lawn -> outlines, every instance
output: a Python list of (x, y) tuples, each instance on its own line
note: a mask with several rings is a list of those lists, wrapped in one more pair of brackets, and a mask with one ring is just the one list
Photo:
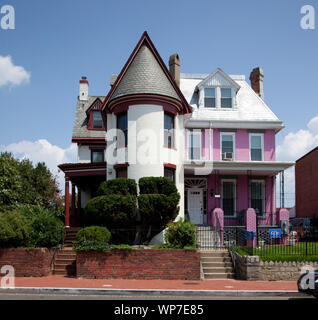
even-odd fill
[(258, 255), (261, 261), (318, 261), (318, 242), (300, 242), (294, 245), (265, 245), (262, 247), (253, 248), (249, 247), (235, 247), (236, 252), (243, 256), (250, 255)]

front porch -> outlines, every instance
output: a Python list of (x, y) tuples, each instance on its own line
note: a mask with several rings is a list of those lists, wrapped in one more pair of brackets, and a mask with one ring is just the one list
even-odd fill
[[(82, 220), (81, 211), (85, 206), (88, 200), (96, 195), (100, 183), (106, 180), (106, 162), (98, 162), (94, 163), (76, 163), (62, 164), (58, 166), (65, 174), (65, 228), (76, 227), (83, 225)], [(70, 193), (70, 188), (71, 190), (71, 196)]]

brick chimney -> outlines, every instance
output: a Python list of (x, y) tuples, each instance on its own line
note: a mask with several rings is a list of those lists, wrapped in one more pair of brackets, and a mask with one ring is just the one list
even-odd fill
[(79, 94), (79, 100), (84, 101), (88, 100), (88, 88), (89, 84), (86, 77), (84, 75), (79, 82), (80, 83)]
[(176, 82), (179, 87), (180, 87), (180, 59), (178, 53), (171, 55), (169, 59), (169, 69), (170, 73)]
[(254, 68), (251, 73), (249, 78), (251, 82), (251, 86), (254, 91), (264, 100), (263, 84), (264, 74), (262, 68), (258, 67), (256, 68)]

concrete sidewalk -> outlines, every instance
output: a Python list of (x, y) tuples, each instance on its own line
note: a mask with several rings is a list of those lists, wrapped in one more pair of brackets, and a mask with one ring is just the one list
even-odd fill
[(303, 295), (298, 292), (296, 282), (277, 281), (273, 282), (265, 281), (216, 280), (193, 281), (183, 280), (129, 280), (107, 279), (82, 279), (59, 276), (47, 276), (49, 277), (29, 278), (15, 278), (15, 288), (0, 288), (0, 292), (29, 293), (58, 293), (81, 294), (139, 294), (143, 293), (151, 295), (169, 295), (167, 294), (182, 295), (188, 294), (195, 295), (230, 295), (234, 296), (245, 295), (284, 295), (288, 296)]

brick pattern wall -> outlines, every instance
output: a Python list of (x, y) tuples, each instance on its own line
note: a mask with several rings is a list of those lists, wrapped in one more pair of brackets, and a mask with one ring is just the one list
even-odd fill
[[(47, 276), (51, 274), (51, 264), (54, 252), (54, 250), (50, 250), (42, 248), (35, 249), (15, 248), (8, 248), (4, 249), (0, 249), (0, 268), (5, 265), (12, 265), (15, 269), (15, 277), (38, 277)], [(5, 275), (0, 273), (0, 277)]]
[(296, 199), (296, 211), (297, 217), (318, 217), (318, 173), (317, 167), (318, 159), (318, 148), (316, 148), (306, 156), (297, 161), (295, 167), (295, 177)]
[(200, 280), (200, 256), (198, 252), (194, 250), (181, 250), (173, 249), (169, 250), (151, 249), (139, 250), (112, 250), (106, 253), (100, 252), (77, 252), (77, 277), (91, 278), (118, 279), (147, 279), (190, 280)]

